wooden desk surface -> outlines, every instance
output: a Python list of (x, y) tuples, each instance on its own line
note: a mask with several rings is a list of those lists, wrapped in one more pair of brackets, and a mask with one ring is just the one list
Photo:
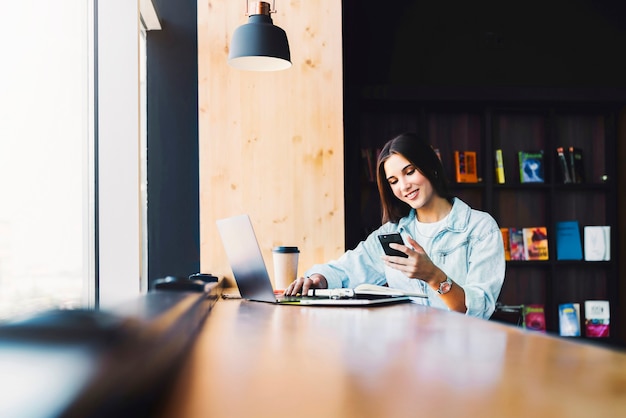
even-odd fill
[(332, 308), (283, 306), (254, 302), (231, 300), (218, 302), (207, 319), (165, 405), (162, 418), (229, 417), (531, 417), (626, 417), (626, 353), (537, 333), (413, 304), (368, 308)]

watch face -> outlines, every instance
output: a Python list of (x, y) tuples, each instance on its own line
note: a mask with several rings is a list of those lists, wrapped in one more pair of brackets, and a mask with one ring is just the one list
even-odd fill
[(452, 284), (451, 280), (448, 277), (448, 279), (440, 284), (439, 291), (440, 294), (444, 294), (450, 291)]

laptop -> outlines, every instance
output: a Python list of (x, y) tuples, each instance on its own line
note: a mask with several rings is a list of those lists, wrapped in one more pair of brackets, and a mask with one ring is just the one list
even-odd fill
[[(217, 220), (217, 225), (225, 251), (242, 299), (253, 301), (293, 305), (322, 306), (371, 306), (384, 305), (411, 301), (410, 297), (404, 296), (391, 296), (382, 298), (342, 297), (333, 298), (328, 296), (316, 297), (303, 296), (299, 297), (276, 295), (273, 288), (251, 221), (247, 214)], [(350, 292), (341, 292), (345, 294)]]

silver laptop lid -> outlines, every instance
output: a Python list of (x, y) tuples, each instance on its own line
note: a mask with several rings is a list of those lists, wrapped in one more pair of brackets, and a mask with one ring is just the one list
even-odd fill
[(248, 214), (244, 214), (228, 218), (217, 220), (217, 225), (226, 254), (241, 296), (244, 299), (267, 302), (276, 302), (277, 298), (274, 294), (272, 284)]

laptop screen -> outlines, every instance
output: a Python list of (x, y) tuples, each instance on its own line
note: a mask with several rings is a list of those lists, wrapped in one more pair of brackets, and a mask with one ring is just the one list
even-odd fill
[(271, 302), (275, 302), (276, 298), (273, 291), (273, 287), (252, 225), (249, 216), (245, 214), (218, 220), (217, 225), (227, 257), (240, 293), (242, 298), (252, 300)]

